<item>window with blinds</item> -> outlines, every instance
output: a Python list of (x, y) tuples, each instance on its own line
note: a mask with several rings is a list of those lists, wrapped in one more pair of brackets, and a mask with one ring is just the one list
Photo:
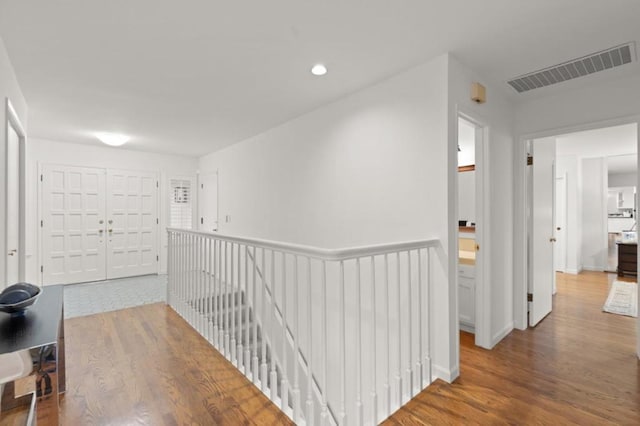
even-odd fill
[(192, 183), (190, 179), (170, 179), (170, 192), (169, 196), (170, 202), (170, 219), (169, 227), (173, 228), (192, 229), (193, 213)]

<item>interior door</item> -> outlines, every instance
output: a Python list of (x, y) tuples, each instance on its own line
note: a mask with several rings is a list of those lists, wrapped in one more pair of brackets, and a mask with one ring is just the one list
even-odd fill
[(556, 182), (555, 191), (555, 231), (554, 231), (556, 240), (555, 249), (555, 270), (561, 272), (566, 272), (566, 266), (567, 251), (566, 228), (567, 202), (567, 185), (566, 176), (557, 176), (555, 182)]
[(199, 214), (200, 218), (199, 223), (199, 229), (202, 231), (210, 232), (218, 230), (218, 173), (202, 176), (201, 177), (199, 183)]
[(7, 194), (7, 207), (7, 227), (6, 244), (7, 252), (6, 275), (6, 286), (19, 282), (20, 278), (20, 237), (19, 233), (20, 227), (20, 194), (19, 190), (20, 176), (20, 140), (18, 134), (9, 122), (8, 125), (7, 152), (6, 162)]
[(157, 200), (158, 182), (156, 173), (109, 169), (107, 173), (106, 210), (107, 230), (107, 279), (158, 273), (157, 229), (158, 227)]
[(105, 169), (64, 166), (46, 165), (42, 169), (41, 179), (42, 183), (42, 247), (43, 259), (42, 272), (43, 284), (62, 284), (102, 280), (106, 278), (105, 257), (104, 213), (105, 209)]
[(554, 200), (555, 184), (554, 167), (556, 148), (555, 138), (546, 138), (533, 141), (532, 147), (533, 151), (532, 178), (532, 193), (531, 238), (532, 248), (530, 291), (532, 295), (532, 300), (530, 304), (529, 325), (534, 326), (552, 311), (552, 297), (555, 278), (554, 257)]

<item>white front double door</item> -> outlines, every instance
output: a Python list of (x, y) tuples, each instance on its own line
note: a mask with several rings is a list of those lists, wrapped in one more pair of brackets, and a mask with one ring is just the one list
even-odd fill
[(101, 280), (156, 273), (158, 258), (157, 174), (148, 172), (51, 165), (46, 165), (42, 167), (41, 179), (42, 215), (41, 219), (42, 263), (42, 284), (62, 284)]

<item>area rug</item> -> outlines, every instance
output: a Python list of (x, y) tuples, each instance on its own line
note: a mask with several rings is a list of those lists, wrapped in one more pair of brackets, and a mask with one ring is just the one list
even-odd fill
[(613, 283), (606, 301), (603, 307), (603, 311), (616, 314), (634, 317), (637, 317), (638, 311), (638, 296), (637, 292), (638, 284), (634, 283), (618, 281), (616, 279)]

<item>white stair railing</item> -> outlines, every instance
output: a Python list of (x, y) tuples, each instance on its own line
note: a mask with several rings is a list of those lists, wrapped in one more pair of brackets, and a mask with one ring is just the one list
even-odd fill
[(297, 424), (348, 425), (378, 424), (431, 383), (429, 315), (432, 252), (438, 240), (426, 240), (333, 250), (270, 241), (175, 229), (169, 229), (169, 276), (167, 294), (167, 303), (232, 363), (288, 416)]

